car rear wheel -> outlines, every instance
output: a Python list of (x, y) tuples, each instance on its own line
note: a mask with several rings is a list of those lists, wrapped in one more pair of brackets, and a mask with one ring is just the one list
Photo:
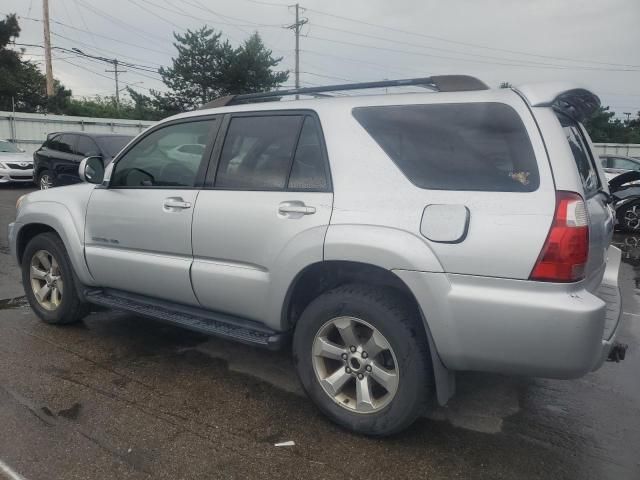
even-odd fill
[(88, 306), (80, 300), (76, 288), (76, 283), (68, 256), (64, 246), (59, 237), (53, 233), (44, 233), (36, 236), (27, 244), (22, 259), (22, 280), (27, 298), (36, 315), (45, 322), (51, 324), (68, 324), (77, 322), (89, 313)]
[(293, 342), (294, 358), (300, 380), (306, 392), (322, 411), (335, 422), (351, 430), (368, 435), (381, 436), (393, 434), (409, 426), (426, 407), (433, 392), (432, 371), (425, 332), (415, 308), (402, 296), (389, 289), (364, 285), (346, 285), (330, 291), (317, 298), (306, 308), (297, 324)]

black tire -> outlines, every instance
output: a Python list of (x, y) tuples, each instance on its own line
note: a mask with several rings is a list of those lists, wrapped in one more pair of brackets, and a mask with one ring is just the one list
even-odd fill
[(50, 188), (55, 186), (54, 178), (50, 171), (46, 169), (40, 171), (38, 175), (37, 182), (38, 188), (42, 190), (43, 189), (43, 180), (45, 177), (49, 179), (50, 185), (49, 189)]
[[(320, 409), (334, 422), (354, 432), (372, 436), (386, 436), (399, 432), (413, 423), (420, 414), (424, 412), (434, 395), (433, 374), (425, 331), (418, 313), (408, 300), (391, 289), (364, 285), (353, 284), (339, 287), (325, 293), (311, 302), (301, 316), (296, 326), (293, 341), (293, 356), (300, 380), (306, 392)], [(386, 339), (395, 353), (399, 375), (397, 390), (390, 402), (380, 410), (370, 413), (351, 411), (340, 405), (323, 389), (313, 367), (312, 347), (316, 334), (329, 320), (345, 316), (353, 317), (363, 320), (376, 328)]]
[[(77, 282), (66, 250), (60, 238), (54, 233), (47, 232), (38, 235), (29, 241), (25, 249), (21, 263), (22, 275), (22, 280), (26, 296), (32, 309), (41, 320), (48, 324), (61, 325), (77, 323), (89, 313), (88, 305), (80, 300), (77, 291)], [(31, 268), (31, 262), (35, 254), (42, 250), (49, 252), (57, 260), (59, 274), (64, 284), (64, 288), (59, 305), (54, 310), (49, 310), (43, 307), (36, 298), (32, 287), (30, 274)]]
[[(640, 233), (640, 200), (635, 200), (622, 206), (616, 213), (618, 229), (624, 232), (637, 234)], [(627, 212), (631, 212), (634, 218), (630, 219), (626, 218)]]

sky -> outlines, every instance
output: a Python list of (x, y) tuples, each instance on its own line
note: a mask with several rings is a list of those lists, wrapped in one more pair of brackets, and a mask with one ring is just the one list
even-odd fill
[[(301, 18), (306, 20), (300, 40), (301, 85), (308, 86), (449, 74), (470, 74), (495, 87), (504, 81), (515, 85), (544, 81), (570, 81), (588, 87), (622, 119), (627, 111), (634, 117), (640, 109), (640, 0), (300, 0)], [(77, 48), (89, 54), (114, 58), (141, 66), (120, 75), (121, 89), (128, 85), (145, 94), (150, 89), (163, 89), (163, 83), (155, 70), (161, 65), (168, 66), (176, 53), (172, 34), (206, 25), (220, 31), (235, 47), (255, 31), (259, 32), (268, 48), (283, 59), (278, 69), (292, 71), (287, 86), (294, 85), (294, 32), (286, 27), (295, 22), (295, 9), (281, 0), (49, 0), (53, 47), (68, 49)], [(110, 65), (54, 49), (53, 73), (75, 96), (112, 95), (115, 89), (113, 74), (105, 72)], [(0, 15), (18, 13), (22, 31), (17, 43), (29, 44), (26, 56), (43, 65), (42, 0), (1, 0)]]

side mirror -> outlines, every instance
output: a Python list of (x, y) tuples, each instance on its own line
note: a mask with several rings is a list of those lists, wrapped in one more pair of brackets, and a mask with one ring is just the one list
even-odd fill
[(101, 184), (104, 178), (105, 171), (103, 162), (101, 157), (93, 156), (92, 157), (88, 157), (82, 160), (79, 166), (79, 172), (80, 179), (84, 182), (95, 184)]

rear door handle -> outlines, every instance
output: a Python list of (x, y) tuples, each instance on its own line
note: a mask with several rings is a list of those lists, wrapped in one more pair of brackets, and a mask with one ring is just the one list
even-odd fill
[(293, 201), (289, 202), (284, 202), (279, 205), (278, 213), (289, 216), (297, 216), (308, 215), (316, 213), (316, 208), (312, 206), (306, 206), (303, 202), (297, 201)]
[(193, 205), (189, 202), (184, 201), (181, 197), (169, 197), (164, 200), (163, 206), (165, 210), (169, 211), (173, 211), (177, 210), (188, 209)]

